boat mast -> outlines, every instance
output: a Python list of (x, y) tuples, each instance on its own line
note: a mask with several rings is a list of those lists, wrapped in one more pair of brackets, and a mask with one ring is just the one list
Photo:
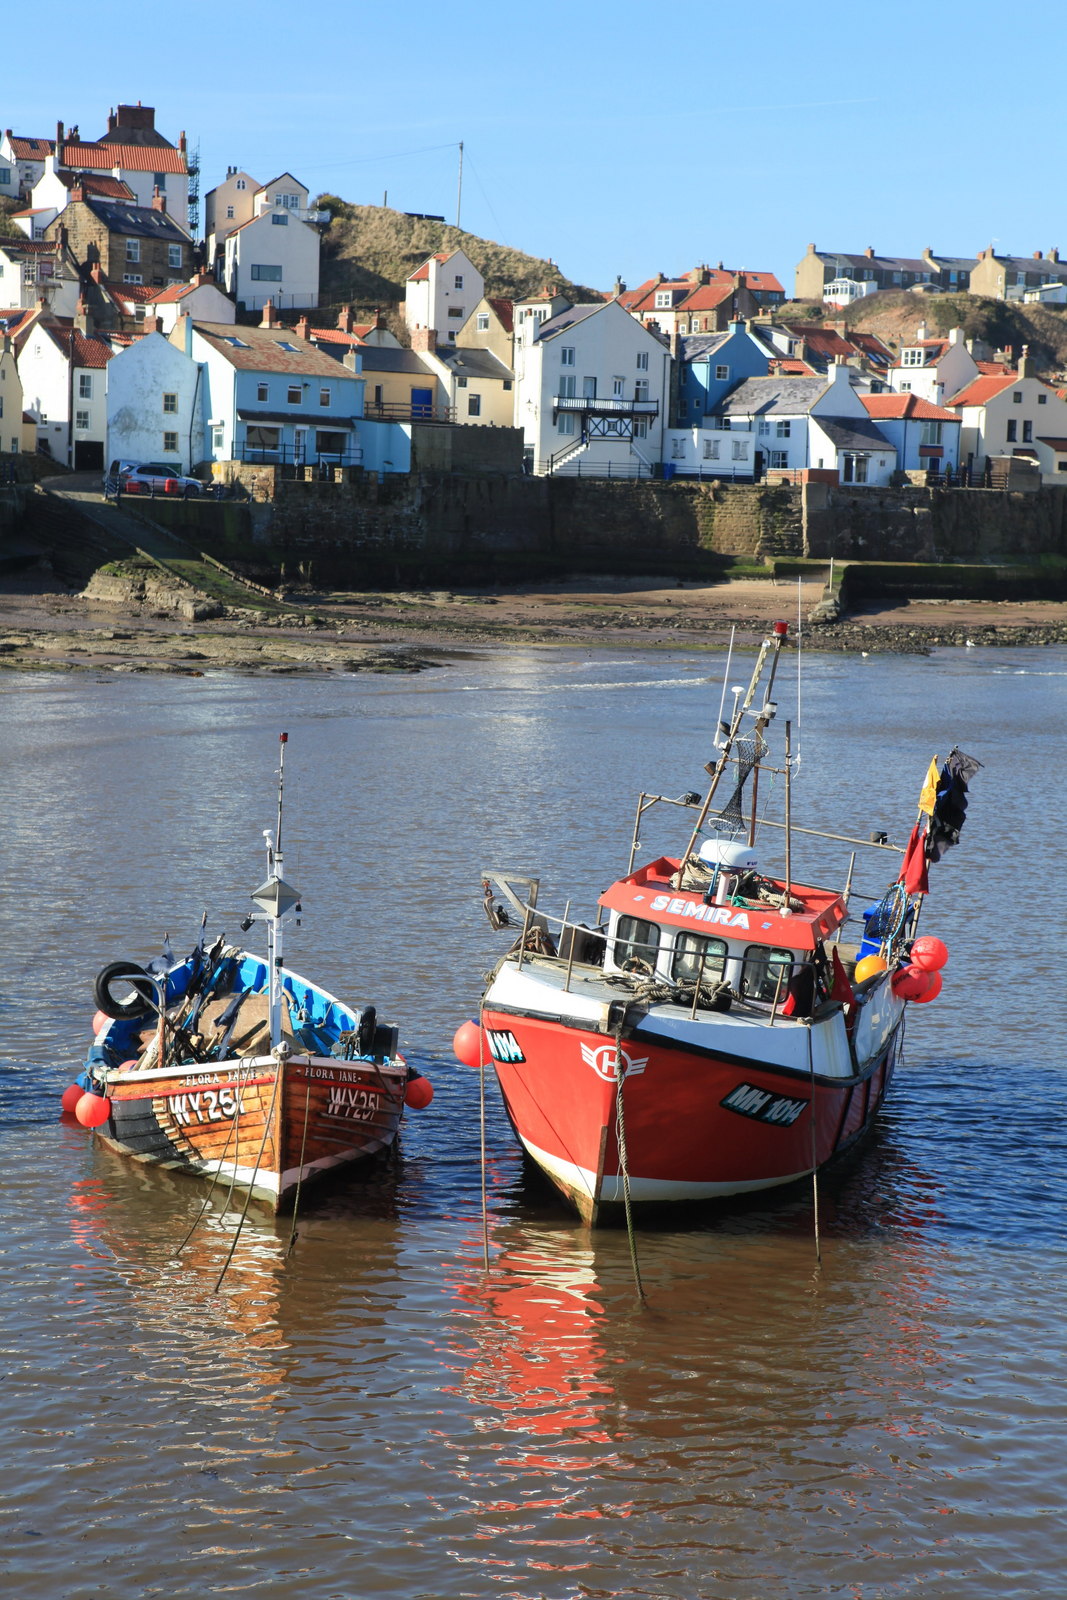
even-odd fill
[(282, 831), (283, 813), (284, 749), (289, 735), (283, 732), (279, 737), (280, 749), (277, 824), (276, 836), (272, 836), (269, 829), (263, 830), (268, 856), (268, 875), (266, 881), (253, 892), (252, 899), (260, 909), (241, 924), (245, 929), (258, 919), (267, 923), (268, 967), (268, 981), (267, 985), (271, 1050), (275, 1051), (282, 1041), (282, 996), (281, 973), (283, 962), (283, 920), (291, 910), (299, 910), (300, 894), (283, 876)]

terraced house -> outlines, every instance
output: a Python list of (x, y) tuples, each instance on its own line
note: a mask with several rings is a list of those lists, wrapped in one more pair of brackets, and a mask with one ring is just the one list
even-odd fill
[(73, 189), (70, 202), (45, 231), (45, 238), (66, 249), (80, 270), (87, 271), (99, 264), (105, 279), (120, 284), (160, 288), (188, 281), (194, 269), (194, 245), (187, 231), (167, 214), (165, 197), (156, 194), (150, 207), (88, 195), (80, 184)]

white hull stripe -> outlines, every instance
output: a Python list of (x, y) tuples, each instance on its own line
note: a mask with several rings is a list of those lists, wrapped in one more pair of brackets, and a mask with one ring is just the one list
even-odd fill
[[(713, 1198), (781, 1186), (808, 1175), (809, 1168), (779, 1177), (745, 1181), (737, 1180), (713, 1183), (693, 1180), (668, 1180), (648, 1179), (631, 1173), (629, 1181), (630, 1197), (635, 1202), (665, 1202)], [(542, 1150), (524, 1137), (524, 1147), (535, 1161), (570, 1192), (584, 1193), (592, 1200), (595, 1194), (596, 1173)], [(623, 1202), (622, 1178), (606, 1174), (600, 1201), (607, 1203)]]

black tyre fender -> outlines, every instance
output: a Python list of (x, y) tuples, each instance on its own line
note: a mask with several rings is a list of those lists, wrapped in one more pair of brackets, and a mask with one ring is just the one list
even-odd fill
[[(112, 1019), (130, 1019), (150, 1014), (155, 1009), (156, 995), (155, 985), (142, 968), (129, 961), (118, 961), (106, 965), (97, 976), (94, 985), (94, 999), (98, 1009)], [(129, 1000), (121, 1001), (115, 998), (111, 991), (112, 984), (116, 984), (121, 979), (127, 988), (133, 987), (134, 995)]]

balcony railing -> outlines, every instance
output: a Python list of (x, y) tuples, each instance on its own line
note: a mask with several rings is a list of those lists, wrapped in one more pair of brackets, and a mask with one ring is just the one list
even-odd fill
[(554, 411), (562, 411), (589, 414), (655, 417), (659, 414), (659, 402), (642, 398), (579, 396), (557, 396), (552, 400)]
[(364, 416), (365, 420), (410, 421), (428, 423), (441, 423), (454, 422), (456, 418), (456, 407), (433, 403), (424, 405), (401, 402), (364, 402)]

